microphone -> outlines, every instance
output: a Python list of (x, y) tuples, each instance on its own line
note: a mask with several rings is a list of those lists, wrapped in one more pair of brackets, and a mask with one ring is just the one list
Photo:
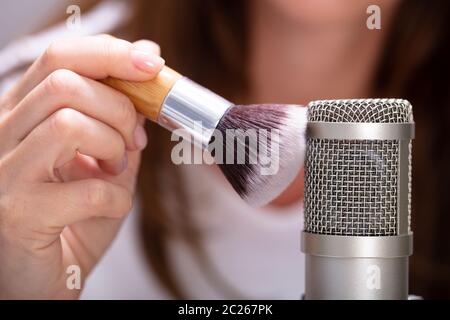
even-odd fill
[(308, 106), (308, 130), (305, 171), (304, 230), (302, 234), (302, 250), (305, 254), (305, 299), (408, 299), (408, 259), (412, 252), (412, 232), (410, 227), (411, 197), (411, 149), (414, 136), (414, 124), (412, 108), (408, 101), (400, 99), (357, 99), (351, 100), (325, 100), (311, 102)]

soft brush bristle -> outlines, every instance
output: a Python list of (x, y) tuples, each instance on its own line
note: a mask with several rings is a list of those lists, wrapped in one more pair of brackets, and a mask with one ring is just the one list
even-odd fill
[[(307, 117), (306, 108), (296, 105), (268, 105), (259, 105), (235, 106), (226, 113), (217, 126), (224, 138), (228, 129), (240, 129), (244, 131), (251, 129), (261, 129), (269, 131), (268, 138), (272, 138), (270, 133), (277, 131), (279, 135), (278, 147), (269, 139), (267, 145), (271, 157), (278, 157), (278, 171), (274, 174), (262, 175), (263, 166), (259, 161), (255, 164), (248, 163), (247, 158), (245, 164), (229, 163), (218, 164), (223, 173), (239, 195), (251, 205), (260, 206), (265, 205), (278, 196), (291, 183), (298, 173), (303, 163), (305, 148), (305, 137)], [(224, 143), (224, 153), (235, 153), (238, 144), (244, 147), (247, 155), (254, 152), (245, 138), (236, 134), (236, 144), (231, 145)]]

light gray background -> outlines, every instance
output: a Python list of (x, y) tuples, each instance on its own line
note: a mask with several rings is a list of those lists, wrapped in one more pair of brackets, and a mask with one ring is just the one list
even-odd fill
[(0, 0), (0, 48), (4, 47), (8, 42), (15, 38), (23, 35), (32, 32), (41, 26), (48, 24), (50, 20), (60, 16), (63, 16), (67, 7), (70, 3), (70, 0)]

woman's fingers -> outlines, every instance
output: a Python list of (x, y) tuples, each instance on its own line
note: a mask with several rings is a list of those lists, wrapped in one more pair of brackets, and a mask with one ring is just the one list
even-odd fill
[(38, 225), (33, 226), (39, 230), (46, 229), (57, 229), (81, 221), (94, 217), (121, 218), (132, 208), (132, 197), (130, 192), (125, 188), (116, 184), (100, 179), (88, 179), (62, 183), (46, 183), (40, 184), (29, 197), (28, 201), (35, 206), (32, 217), (24, 217)]
[[(160, 46), (156, 42), (149, 40), (145, 39), (141, 39), (132, 43), (135, 48), (135, 49), (142, 50), (149, 52), (151, 52), (157, 55), (161, 55), (161, 50)], [(100, 34), (96, 36), (99, 37), (103, 37), (109, 39), (107, 38), (117, 39), (117, 38), (109, 34)]]
[[(141, 128), (137, 128), (137, 113), (132, 103), (125, 95), (94, 80), (79, 75), (71, 71), (61, 69), (52, 73), (41, 83), (32, 90), (5, 118), (1, 128), (3, 140), (0, 144), (0, 149), (4, 151), (15, 147), (17, 143), (25, 138), (36, 126), (58, 110), (69, 106), (74, 109), (107, 124), (120, 132), (129, 149), (134, 150), (142, 148), (145, 141)], [(9, 143), (7, 147), (2, 145)]]
[(133, 43), (134, 48), (140, 50), (148, 52), (151, 52), (159, 56), (160, 54), (161, 56), (161, 50), (160, 46), (156, 43), (152, 41), (146, 40), (140, 40)]
[(11, 154), (9, 158), (9, 165), (13, 168), (20, 168), (21, 174), (32, 180), (46, 180), (57, 181), (61, 180), (55, 170), (75, 158), (78, 152), (102, 161), (103, 168), (112, 173), (116, 174), (123, 171), (126, 165), (125, 158), (125, 144), (120, 134), (109, 126), (99, 121), (67, 107), (56, 112), (31, 132), (18, 146)]
[(26, 96), (29, 91), (30, 91), (54, 71), (60, 69), (67, 69), (89, 78), (94, 79), (103, 79), (109, 76), (131, 81), (145, 81), (154, 77), (161, 69), (164, 64), (164, 60), (153, 52), (154, 48), (150, 50), (143, 50), (141, 46), (136, 47), (130, 42), (112, 37), (100, 36), (94, 36), (75, 39), (65, 40), (52, 44), (40, 58), (32, 65), (23, 78), (8, 94), (10, 103), (8, 104), (13, 106)]
[(72, 181), (92, 178), (103, 179), (126, 187), (130, 192), (134, 192), (134, 183), (139, 166), (140, 152), (136, 151), (132, 152), (127, 150), (125, 157), (126, 157), (127, 166), (125, 170), (119, 174), (115, 175), (108, 174), (102, 167), (96, 159), (79, 153), (75, 158), (63, 166), (58, 168), (58, 175), (62, 181)]
[(100, 167), (98, 162), (96, 159), (89, 156), (78, 153), (75, 158), (70, 161), (62, 166), (58, 168), (58, 176), (61, 177), (62, 181), (73, 181), (94, 178), (100, 179), (104, 179), (107, 174), (104, 173)]

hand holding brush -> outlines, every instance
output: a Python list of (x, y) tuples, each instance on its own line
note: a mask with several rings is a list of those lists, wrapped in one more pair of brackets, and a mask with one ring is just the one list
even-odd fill
[[(306, 109), (295, 105), (264, 104), (258, 105), (236, 105), (181, 75), (168, 67), (164, 67), (156, 78), (145, 82), (133, 82), (108, 77), (103, 82), (128, 96), (139, 112), (154, 122), (171, 131), (181, 129), (193, 138), (193, 143), (202, 149), (206, 149), (213, 144), (215, 131), (226, 137), (228, 130), (233, 130), (236, 138), (231, 144), (226, 139), (222, 139), (223, 143), (222, 149), (228, 159), (230, 155), (234, 162), (220, 161), (216, 162), (231, 185), (244, 200), (253, 205), (263, 205), (268, 203), (281, 193), (292, 181), (298, 173), (303, 161), (304, 141), (306, 126)], [(260, 157), (256, 162), (249, 159), (256, 154), (260, 155), (263, 150), (273, 161), (277, 161), (277, 172), (265, 172)], [(250, 130), (265, 134), (265, 139), (258, 138), (258, 146), (252, 145), (248, 140), (246, 134)], [(245, 161), (237, 161), (236, 150), (244, 150)]]

